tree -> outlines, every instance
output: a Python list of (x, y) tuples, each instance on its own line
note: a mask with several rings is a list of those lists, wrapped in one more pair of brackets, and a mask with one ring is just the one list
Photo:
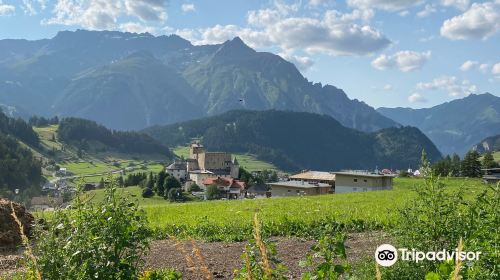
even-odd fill
[(206, 190), (206, 196), (208, 200), (212, 200), (220, 198), (221, 192), (218, 186), (214, 184), (213, 185), (209, 185)]
[(452, 176), (456, 177), (460, 176), (461, 168), (461, 161), (460, 156), (455, 153), (454, 153), (451, 160), (451, 170)]
[(98, 188), (104, 188), (105, 184), (105, 182), (103, 178), (102, 176), (98, 185)]
[(146, 198), (150, 198), (150, 197), (154, 196), (154, 193), (152, 189), (148, 188), (144, 188), (142, 193), (142, 197)]
[(476, 151), (469, 151), (465, 156), (461, 164), (461, 172), (463, 176), (470, 177), (480, 177), (481, 175), (481, 164), (479, 160), (480, 156), (478, 152)]
[(190, 191), (193, 192), (197, 192), (202, 191), (201, 187), (199, 186), (195, 183), (193, 183), (190, 187)]
[(442, 176), (447, 176), (452, 175), (452, 161), (450, 156), (448, 154), (444, 159), (439, 161), (432, 165), (432, 169), (434, 174)]
[(165, 180), (169, 175), (163, 170), (158, 173), (158, 174), (154, 189), (156, 193), (160, 196), (162, 196), (163, 193), (164, 195), (165, 189)]
[(499, 163), (495, 162), (493, 155), (490, 151), (489, 151), (484, 154), (482, 162), (482, 168), (486, 169), (493, 168), (497, 168)]
[(166, 191), (175, 188), (181, 188), (181, 184), (176, 178), (172, 176), (167, 176), (165, 180), (165, 186), (164, 184), (165, 190)]
[(120, 175), (117, 179), (117, 182), (118, 186), (123, 187), (124, 185), (124, 181), (123, 176)]
[(164, 198), (167, 199), (172, 202), (178, 201), (182, 201), (184, 200), (184, 196), (181, 188), (173, 188), (165, 190), (165, 194)]

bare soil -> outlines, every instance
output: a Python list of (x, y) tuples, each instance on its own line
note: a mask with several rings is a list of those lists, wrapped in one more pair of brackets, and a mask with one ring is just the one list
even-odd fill
[[(165, 268), (172, 268), (183, 273), (183, 279), (193, 280), (204, 279), (226, 279), (232, 279), (235, 270), (240, 268), (242, 263), (241, 256), (247, 242), (208, 242), (189, 240), (180, 241), (170, 239), (154, 241), (151, 245), (151, 250), (145, 257), (145, 262), (146, 269)], [(276, 245), (278, 257), (288, 269), (287, 275), (289, 279), (300, 279), (300, 275), (308, 269), (299, 267), (299, 262), (305, 259), (315, 241), (296, 238), (275, 237), (271, 239)], [(382, 232), (351, 233), (346, 243), (349, 264), (354, 265), (365, 258), (372, 256), (377, 246), (388, 242), (388, 237)], [(22, 251), (8, 253), (0, 251), (0, 275), (7, 275), (19, 269)]]

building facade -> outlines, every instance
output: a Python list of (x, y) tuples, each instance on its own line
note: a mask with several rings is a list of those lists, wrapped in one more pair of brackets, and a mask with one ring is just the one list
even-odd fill
[(335, 193), (360, 192), (366, 191), (387, 190), (391, 190), (393, 185), (393, 176), (389, 175), (379, 174), (364, 172), (335, 172)]
[(307, 182), (301, 181), (287, 181), (283, 182), (279, 182), (269, 183), (272, 198), (273, 197), (291, 196), (306, 195), (315, 195), (328, 194), (331, 189), (331, 185), (327, 184), (321, 183), (312, 184)]

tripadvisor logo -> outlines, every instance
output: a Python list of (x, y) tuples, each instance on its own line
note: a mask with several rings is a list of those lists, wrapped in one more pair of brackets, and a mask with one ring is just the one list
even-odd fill
[(459, 252), (457, 248), (453, 251), (448, 251), (444, 249), (439, 251), (432, 251), (426, 252), (403, 248), (397, 249), (393, 246), (389, 244), (383, 244), (378, 247), (375, 252), (375, 259), (378, 264), (382, 266), (387, 267), (391, 266), (399, 259), (403, 261), (411, 261), (418, 263), (425, 260), (430, 261), (442, 261), (454, 259), (456, 261), (475, 261), (479, 259), (481, 252), (467, 252), (461, 251)]

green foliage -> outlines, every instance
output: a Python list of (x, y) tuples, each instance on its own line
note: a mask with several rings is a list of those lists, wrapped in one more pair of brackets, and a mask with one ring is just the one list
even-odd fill
[[(429, 154), (429, 158), (433, 161), (440, 159), (441, 155), (432, 142), (416, 128), (408, 127), (383, 129), (374, 133), (365, 133), (345, 127), (332, 117), (300, 112), (266, 111), (231, 111), (221, 115), (167, 126), (150, 128), (145, 131), (166, 145), (173, 146), (183, 145), (189, 142), (194, 138), (202, 139), (204, 145), (214, 150), (219, 150), (237, 153), (248, 153), (256, 155), (258, 159), (273, 163), (282, 170), (359, 168), (364, 169), (371, 169), (375, 166), (391, 166), (395, 168), (406, 168), (410, 165), (417, 165), (420, 159), (420, 150), (425, 149)], [(297, 130), (302, 131), (290, 137), (290, 133)], [(325, 156), (325, 154), (336, 155), (335, 157)], [(338, 156), (344, 160), (338, 161)]]
[(153, 154), (162, 154), (166, 156), (173, 157), (173, 156), (169, 149), (158, 142), (149, 136), (141, 133), (128, 131), (127, 132), (110, 130), (103, 126), (89, 120), (74, 118), (66, 118), (60, 121), (58, 132), (59, 139), (64, 142), (76, 144), (83, 150), (87, 150), (90, 149), (90, 145), (88, 145), (88, 141), (93, 141), (98, 142), (119, 152), (128, 153)]
[(140, 276), (138, 280), (181, 280), (182, 278), (182, 273), (179, 272), (172, 269), (159, 269), (155, 270), (150, 270), (146, 271)]
[(152, 189), (148, 188), (144, 188), (142, 192), (142, 197), (145, 198), (149, 198), (154, 196), (154, 193)]
[(350, 268), (347, 263), (347, 259), (345, 243), (346, 237), (344, 234), (338, 233), (335, 235), (327, 234), (320, 238), (320, 240), (311, 249), (314, 254), (308, 254), (306, 261), (301, 263), (302, 266), (313, 267), (314, 261), (313, 263), (314, 258), (321, 258), (321, 261), (316, 266), (312, 272), (308, 272), (302, 275), (302, 280), (328, 280), (343, 279), (340, 277), (349, 272)]
[[(454, 193), (450, 191), (439, 177), (431, 173), (424, 179), (424, 185), (415, 189), (417, 195), (400, 210), (399, 217), (393, 232), (399, 248), (411, 248), (420, 251), (433, 251), (446, 250), (453, 251), (462, 239), (464, 243), (464, 251), (482, 252), (480, 260), (462, 265), (460, 272), (462, 279), (498, 279), (499, 273), (500, 256), (498, 252), (500, 241), (500, 234), (497, 227), (500, 221), (500, 211), (498, 207), (500, 200), (500, 186), (490, 187), (489, 191), (484, 191), (472, 200), (465, 199), (462, 191)], [(392, 267), (384, 272), (383, 279), (430, 279), (448, 279), (449, 273), (445, 273), (447, 265), (425, 260), (416, 264), (412, 262), (398, 262)]]
[(481, 172), (481, 164), (479, 160), (480, 156), (480, 154), (476, 151), (472, 150), (467, 153), (464, 158), (461, 164), (461, 172), (462, 176), (469, 177), (480, 177), (482, 173)]
[(214, 184), (215, 185), (209, 185), (206, 189), (206, 196), (208, 200), (214, 200), (220, 198), (221, 192), (221, 191), (218, 186)]
[(190, 190), (188, 191), (193, 192), (198, 192), (202, 191), (201, 187), (199, 186), (195, 183), (193, 183), (192, 185), (191, 183)]
[(28, 189), (34, 186), (39, 187), (42, 179), (41, 163), (35, 159), (31, 151), (19, 144), (16, 139), (0, 132), (0, 189), (5, 188), (12, 193), (16, 189), (23, 191)]
[(180, 182), (174, 177), (172, 176), (168, 176), (167, 178), (166, 176), (164, 187), (165, 191), (170, 190), (174, 188), (180, 188), (182, 187)]
[(169, 189), (166, 189), (165, 192), (166, 192), (164, 197), (170, 201), (171, 202), (175, 202), (184, 201), (185, 199), (182, 189), (178, 188), (173, 188)]
[(482, 162), (482, 168), (486, 169), (495, 168), (496, 168), (500, 165), (494, 160), (493, 153), (489, 151), (484, 154)]
[(148, 248), (150, 233), (146, 226), (146, 220), (143, 212), (138, 210), (137, 206), (125, 197), (121, 197), (116, 194), (116, 182), (110, 179), (110, 184), (105, 185), (105, 197), (102, 202), (90, 203), (78, 195), (71, 205), (71, 210), (56, 210), (48, 221), (45, 229), (37, 229), (35, 253), (37, 257), (39, 270), (45, 279), (137, 279), (141, 271), (142, 255)]
[(30, 125), (23, 120), (19, 118), (17, 119), (11, 118), (7, 116), (0, 110), (0, 134), (10, 135), (16, 138), (33, 147), (39, 147), (40, 141), (37, 133), (33, 129)]

